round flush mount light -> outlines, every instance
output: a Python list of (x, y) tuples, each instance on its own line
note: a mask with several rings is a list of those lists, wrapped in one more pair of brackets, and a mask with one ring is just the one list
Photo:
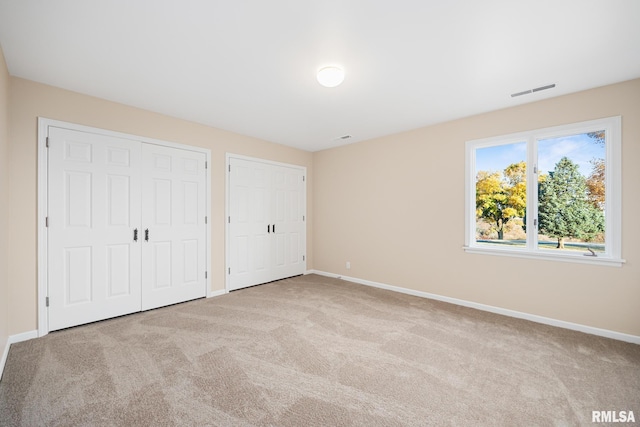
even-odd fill
[(319, 83), (323, 86), (328, 87), (335, 87), (339, 85), (343, 82), (344, 78), (344, 72), (341, 68), (334, 66), (329, 66), (320, 69), (317, 74), (317, 79)]

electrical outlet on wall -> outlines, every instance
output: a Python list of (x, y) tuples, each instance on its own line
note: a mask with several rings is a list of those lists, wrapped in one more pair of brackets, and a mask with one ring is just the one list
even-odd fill
[(348, 271), (351, 267), (351, 265), (349, 261), (347, 261), (346, 264), (346, 269), (348, 269)]

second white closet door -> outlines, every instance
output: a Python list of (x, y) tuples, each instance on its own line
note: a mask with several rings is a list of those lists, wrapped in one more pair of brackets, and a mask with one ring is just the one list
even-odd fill
[(271, 216), (273, 225), (272, 232), (272, 269), (271, 280), (277, 280), (305, 273), (306, 267), (304, 260), (304, 254), (306, 250), (306, 227), (304, 218), (305, 188), (303, 169), (275, 166), (272, 171), (272, 191)]
[(306, 265), (304, 253), (306, 248), (304, 208), (305, 196), (304, 169), (277, 165), (262, 162), (231, 157), (230, 161), (229, 192), (229, 277), (229, 289), (234, 290), (305, 273)]
[(205, 218), (205, 154), (191, 151), (143, 143), (142, 150), (143, 167), (142, 192), (142, 309), (145, 310), (185, 301), (205, 296), (206, 246), (205, 235), (206, 231)]

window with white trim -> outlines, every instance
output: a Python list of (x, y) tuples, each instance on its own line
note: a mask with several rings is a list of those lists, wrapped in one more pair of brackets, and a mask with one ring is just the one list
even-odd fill
[(624, 261), (621, 256), (621, 119), (619, 116), (466, 142), (465, 219), (465, 251), (470, 252), (621, 266)]

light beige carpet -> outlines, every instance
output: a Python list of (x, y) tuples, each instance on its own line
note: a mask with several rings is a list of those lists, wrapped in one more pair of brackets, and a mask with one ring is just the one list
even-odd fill
[(0, 389), (0, 424), (12, 426), (171, 426), (354, 426), (497, 425), (514, 426), (591, 425), (592, 410), (632, 411), (640, 419), (640, 350), (639, 346), (309, 274), (243, 290), (212, 299), (205, 299), (56, 332), (38, 339), (12, 345)]

